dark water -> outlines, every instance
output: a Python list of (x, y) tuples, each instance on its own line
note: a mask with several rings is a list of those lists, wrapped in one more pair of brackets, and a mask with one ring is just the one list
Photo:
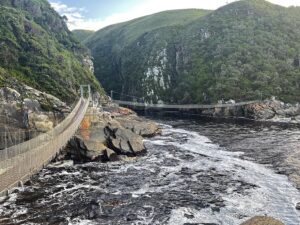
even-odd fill
[(198, 122), (190, 120), (165, 120), (160, 122), (169, 125), (163, 125), (163, 135), (145, 141), (148, 151), (147, 155), (127, 162), (117, 162), (105, 164), (99, 163), (91, 163), (60, 168), (47, 168), (34, 177), (30, 183), (25, 186), (23, 190), (16, 188), (7, 200), (0, 202), (0, 224), (93, 224), (130, 225), (147, 224), (194, 225), (198, 224), (213, 225), (237, 225), (254, 215), (269, 215), (282, 220), (287, 225), (300, 225), (300, 212), (295, 209), (296, 202), (300, 202), (300, 193), (288, 180), (286, 176), (278, 173), (291, 169), (283, 164), (287, 151), (292, 151), (300, 146), (300, 133), (298, 128), (285, 128), (274, 126), (259, 126), (251, 124), (239, 124), (204, 122)]

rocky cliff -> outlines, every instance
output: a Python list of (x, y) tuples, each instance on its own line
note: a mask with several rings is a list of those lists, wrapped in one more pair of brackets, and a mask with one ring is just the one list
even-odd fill
[(117, 92), (115, 97), (132, 100), (132, 96), (150, 102), (157, 102), (161, 100), (168, 103), (188, 103), (215, 102), (219, 99), (252, 100), (275, 96), (286, 102), (299, 101), (300, 92), (299, 67), (300, 32), (298, 28), (300, 24), (300, 9), (296, 7), (286, 8), (272, 4), (263, 0), (242, 0), (227, 5), (215, 11), (191, 10), (184, 10), (168, 11), (140, 18), (124, 23), (113, 25), (100, 30), (84, 41), (85, 45), (90, 49), (95, 60), (95, 73), (107, 91), (113, 90)]
[(0, 150), (13, 145), (19, 144), (51, 129), (64, 119), (66, 113), (71, 112), (71, 107), (54, 96), (37, 90), (29, 86), (17, 82), (10, 87), (6, 87), (0, 88)]
[(80, 84), (91, 84), (94, 90), (102, 92), (100, 85), (96, 80), (92, 72), (93, 68), (88, 51), (84, 46), (80, 44), (66, 26), (65, 19), (53, 10), (47, 0), (4, 0), (0, 2), (0, 87), (10, 86), (16, 81), (30, 86), (37, 89), (51, 94), (63, 100), (71, 102), (74, 101), (74, 97), (78, 95), (78, 89)]

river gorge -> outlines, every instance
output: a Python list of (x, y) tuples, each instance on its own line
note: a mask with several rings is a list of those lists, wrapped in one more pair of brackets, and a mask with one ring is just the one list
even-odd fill
[(279, 219), (287, 225), (300, 225), (300, 212), (295, 207), (300, 200), (300, 192), (296, 187), (298, 183), (295, 165), (290, 158), (300, 145), (300, 132), (298, 127), (291, 126), (268, 125), (253, 123), (235, 123), (165, 118), (157, 121), (162, 129), (162, 134), (144, 141), (148, 152), (143, 156), (124, 161), (104, 163), (95, 162), (82, 164), (75, 164), (67, 163), (63, 166), (50, 165), (32, 178), (23, 188), (14, 189), (9, 197), (0, 199), (0, 224), (96, 224), (127, 225), (131, 224), (140, 225), (152, 224), (181, 225), (238, 225), (251, 217), (258, 215), (267, 215)]

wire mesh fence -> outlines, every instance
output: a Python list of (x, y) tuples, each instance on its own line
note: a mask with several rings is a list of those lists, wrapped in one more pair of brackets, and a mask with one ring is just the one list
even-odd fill
[(81, 98), (76, 105), (70, 114), (59, 124), (55, 128), (48, 132), (40, 135), (34, 138), (24, 142), (5, 149), (0, 151), (0, 195), (3, 195), (5, 191), (18, 184), (18, 182), (25, 180), (37, 171), (43, 167), (46, 163), (52, 159), (52, 157), (64, 147), (75, 133), (79, 126), (87, 110), (89, 103), (89, 98), (87, 99)]

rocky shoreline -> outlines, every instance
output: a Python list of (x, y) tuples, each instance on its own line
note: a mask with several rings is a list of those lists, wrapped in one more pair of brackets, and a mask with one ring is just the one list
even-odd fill
[[(57, 163), (50, 165), (56, 167), (68, 165), (75, 163), (117, 161), (115, 160), (128, 161), (146, 153), (146, 149), (143, 142), (145, 137), (152, 137), (161, 133), (159, 126), (154, 122), (137, 116), (137, 114), (131, 110), (111, 104), (107, 104), (103, 107), (90, 107), (75, 136), (68, 145), (56, 159)], [(38, 91), (28, 86), (21, 86), (14, 88), (4, 88), (0, 89), (0, 100), (1, 102), (0, 115), (8, 117), (10, 121), (14, 121), (14, 123), (9, 123), (9, 126), (2, 121), (1, 129), (9, 134), (9, 138), (6, 134), (0, 138), (8, 138), (7, 144), (13, 145), (13, 144), (27, 140), (29, 138), (52, 129), (70, 110), (67, 104), (52, 96)], [(205, 113), (214, 117), (239, 116), (261, 122), (269, 122), (295, 124), (300, 124), (300, 104), (291, 105), (272, 99), (242, 107), (237, 110), (233, 108), (229, 107), (223, 110), (217, 109)], [(299, 190), (300, 180), (299, 153), (295, 151), (289, 154), (285, 161), (287, 167), (299, 168), (293, 173), (287, 174), (292, 182), (296, 184)], [(245, 224), (260, 224), (259, 221), (267, 221), (271, 224), (282, 224), (276, 221), (273, 223), (269, 218), (257, 217)], [(32, 136), (19, 136), (17, 141), (14, 132), (27, 132), (34, 129)], [(27, 92), (26, 96), (19, 93)], [(4, 147), (2, 141), (0, 149)], [(27, 112), (27, 118), (23, 117)]]
[(143, 119), (139, 117), (132, 111), (125, 108), (113, 106), (102, 108), (89, 108), (87, 113), (83, 120), (79, 129), (75, 136), (63, 152), (61, 157), (74, 160), (74, 161), (79, 162), (101, 161), (103, 162), (121, 160), (126, 160), (130, 157), (135, 157), (145, 153), (146, 149), (143, 143), (143, 138), (155, 136), (161, 132), (157, 124), (149, 120)]
[[(300, 103), (293, 104), (287, 103), (277, 100), (273, 96), (273, 98), (258, 102), (247, 104), (249, 105), (237, 106), (230, 106), (223, 108), (219, 108), (217, 107), (213, 109), (202, 110), (199, 114), (203, 116), (208, 116), (214, 118), (242, 118), (252, 120), (258, 122), (280, 123), (291, 124), (300, 124)], [(227, 103), (231, 104), (233, 100), (232, 100)]]

